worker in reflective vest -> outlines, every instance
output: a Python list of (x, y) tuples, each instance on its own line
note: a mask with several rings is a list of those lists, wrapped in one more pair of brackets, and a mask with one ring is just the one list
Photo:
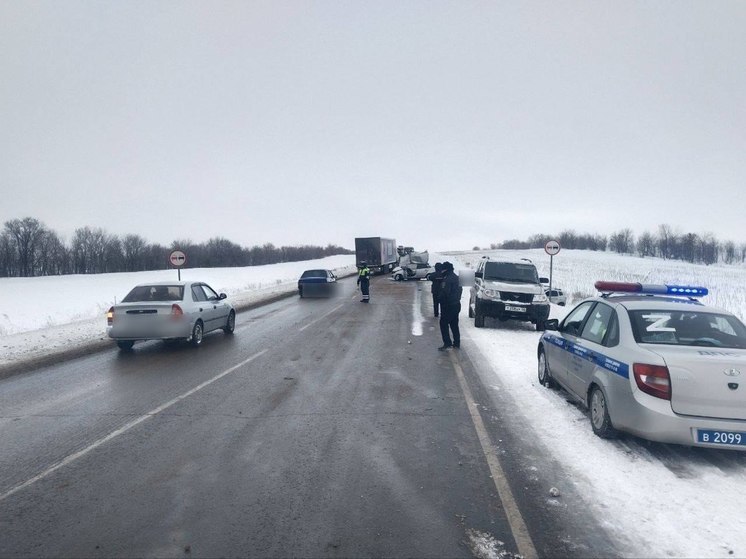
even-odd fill
[(367, 262), (363, 261), (360, 264), (357, 281), (357, 285), (359, 285), (362, 295), (361, 302), (368, 303), (369, 301), (370, 270), (367, 265)]

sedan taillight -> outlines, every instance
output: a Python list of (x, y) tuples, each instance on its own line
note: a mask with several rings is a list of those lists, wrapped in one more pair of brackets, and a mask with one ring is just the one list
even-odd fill
[(669, 372), (666, 366), (635, 363), (633, 366), (634, 375), (637, 386), (642, 391), (656, 397), (667, 400), (671, 400), (671, 385)]
[(113, 324), (114, 312), (114, 308), (113, 306), (107, 311), (106, 315), (107, 319), (107, 325), (110, 326)]
[(183, 315), (184, 314), (182, 309), (181, 308), (178, 304), (172, 304), (171, 311), (171, 318), (175, 320), (176, 320), (180, 319)]

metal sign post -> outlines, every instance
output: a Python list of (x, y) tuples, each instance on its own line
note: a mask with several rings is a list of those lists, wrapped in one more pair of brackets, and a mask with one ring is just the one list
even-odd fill
[(180, 269), (186, 262), (186, 257), (185, 253), (179, 250), (175, 250), (171, 252), (169, 257), (169, 261), (172, 265), (176, 267), (178, 272), (178, 280), (181, 281), (180, 273)]
[(549, 286), (549, 298), (551, 303), (552, 286), (553, 264), (553, 256), (559, 253), (561, 249), (559, 242), (556, 240), (549, 240), (545, 245), (545, 252), (550, 255), (550, 263)]

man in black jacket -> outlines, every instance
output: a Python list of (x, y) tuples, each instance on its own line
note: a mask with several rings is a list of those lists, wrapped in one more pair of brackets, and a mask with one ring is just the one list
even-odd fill
[[(439, 350), (444, 351), (451, 347), (460, 348), (460, 334), (458, 322), (458, 318), (461, 308), (460, 304), (462, 289), (459, 283), (459, 278), (455, 275), (453, 265), (449, 262), (444, 262), (442, 265), (443, 270), (442, 283), (439, 300), (441, 308), (440, 328), (443, 342), (443, 346), (439, 347)], [(451, 332), (453, 336), (453, 340), (451, 340)]]
[(429, 274), (428, 278), (432, 283), (431, 288), (435, 318), (439, 316), (439, 298), (443, 280), (442, 273), (442, 264), (439, 262), (434, 265), (435, 271)]

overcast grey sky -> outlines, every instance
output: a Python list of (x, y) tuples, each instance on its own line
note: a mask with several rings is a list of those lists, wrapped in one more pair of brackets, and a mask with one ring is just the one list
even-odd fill
[(76, 228), (88, 225), (121, 235), (137, 232), (151, 242), (168, 244), (176, 238), (202, 242), (219, 235), (245, 246), (260, 244), (338, 244), (352, 249), (355, 236), (389, 236), (421, 250), (466, 249), (540, 232), (557, 233), (563, 230), (607, 234), (627, 226), (638, 234), (666, 222), (682, 232), (712, 232), (721, 240), (746, 241), (746, 1), (545, 1), (263, 1), (0, 1), (0, 222), (32, 215), (69, 240)]

